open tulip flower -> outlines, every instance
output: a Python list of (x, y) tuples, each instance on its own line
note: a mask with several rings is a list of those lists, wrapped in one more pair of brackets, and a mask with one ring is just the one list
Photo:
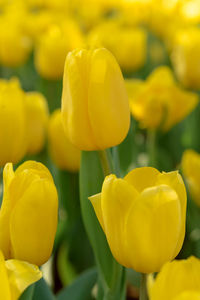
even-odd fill
[(4, 191), (3, 200), (0, 212), (0, 247), (6, 259), (19, 259), (40, 266), (48, 260), (51, 254), (57, 226), (57, 219), (58, 207), (57, 192), (51, 175), (47, 168), (40, 163), (32, 161), (27, 161), (17, 168), (17, 169), (14, 173), (12, 163), (7, 163), (3, 170), (4, 184)]
[(154, 280), (153, 275), (149, 275), (148, 280), (148, 287), (150, 299), (151, 300), (200, 300), (200, 286), (199, 282), (200, 270), (200, 260), (192, 256), (186, 260), (174, 260), (176, 261), (166, 263), (163, 267), (160, 272)]
[(176, 124), (184, 119), (198, 104), (198, 96), (194, 93), (186, 91), (179, 87), (175, 80), (171, 69), (165, 66), (161, 66), (154, 70), (145, 81), (136, 79), (126, 80), (126, 85), (130, 103), (131, 112), (134, 118), (139, 121), (140, 127), (151, 129), (160, 129), (163, 131), (167, 131), (173, 127)]
[(19, 299), (20, 296), (27, 287), (37, 281), (42, 277), (42, 274), (38, 267), (38, 266), (30, 264), (26, 262), (14, 259), (12, 259), (5, 261), (2, 253), (0, 250), (0, 280), (1, 284), (0, 293), (0, 299), (5, 300), (15, 300)]
[(106, 235), (108, 243), (113, 255), (117, 261), (125, 267), (132, 268), (139, 272), (145, 273), (158, 272), (165, 263), (175, 258), (179, 252), (182, 246), (185, 234), (186, 202), (187, 201), (185, 187), (182, 178), (177, 171), (166, 173), (161, 173), (155, 169), (148, 166), (143, 168), (137, 168), (128, 173), (123, 179), (119, 179), (114, 175), (110, 175), (106, 177), (103, 184), (101, 193), (90, 197), (91, 202), (94, 208), (99, 221)]
[(102, 150), (120, 144), (124, 139), (128, 133), (130, 122), (130, 115), (128, 99), (122, 74), (118, 64), (114, 56), (109, 51), (103, 48), (93, 50), (79, 49), (69, 53), (66, 59), (65, 66), (63, 83), (62, 106), (62, 116), (64, 128), (72, 144), (81, 150), (89, 151), (96, 150)]

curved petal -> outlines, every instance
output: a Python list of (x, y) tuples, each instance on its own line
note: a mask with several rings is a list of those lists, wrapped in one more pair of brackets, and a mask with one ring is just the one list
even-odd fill
[(102, 189), (101, 200), (102, 211), (104, 224), (104, 228), (109, 245), (113, 255), (119, 263), (125, 266), (129, 267), (129, 260), (126, 251), (126, 246), (125, 248), (126, 240), (125, 234), (126, 220), (127, 216), (130, 210), (134, 205), (138, 194), (136, 190), (129, 184), (125, 180), (121, 179), (117, 179), (115, 175), (110, 175), (105, 178)]
[(101, 204), (101, 193), (99, 193), (97, 194), (92, 196), (88, 198), (91, 202), (95, 211), (96, 215), (101, 226), (105, 233), (105, 231), (103, 217), (102, 209)]
[(171, 188), (175, 190), (178, 195), (181, 207), (181, 212), (182, 226), (178, 243), (177, 242), (177, 246), (175, 250), (175, 254), (174, 256), (176, 257), (180, 250), (182, 246), (184, 240), (185, 234), (186, 211), (187, 201), (187, 195), (184, 183), (182, 178), (178, 171), (172, 171), (174, 172), (170, 172), (166, 173), (164, 172), (158, 176), (156, 184), (158, 185), (162, 184), (166, 184), (170, 186)]
[[(10, 288), (12, 300), (17, 300), (19, 297), (27, 287), (37, 281), (42, 277), (42, 273), (36, 265), (32, 265), (26, 262), (13, 259), (11, 260), (7, 260), (5, 263), (9, 279)], [(6, 300), (8, 299), (6, 298), (2, 298)]]
[(134, 169), (125, 176), (124, 179), (125, 180), (130, 184), (139, 192), (141, 192), (146, 188), (154, 186), (158, 176), (160, 173), (157, 169), (150, 167), (144, 167), (142, 168), (136, 168)]
[(0, 292), (0, 299), (11, 300), (10, 286), (9, 285), (8, 276), (7, 272), (3, 255), (1, 251), (0, 252), (0, 281), (1, 285)]
[[(24, 260), (37, 265), (41, 265), (49, 259), (52, 250), (57, 224), (57, 212), (58, 208), (56, 188), (52, 182), (48, 180), (35, 180), (29, 187), (14, 207), (10, 221), (10, 232), (12, 247), (12, 257), (17, 259)], [(23, 233), (25, 229), (26, 234)]]
[(161, 185), (154, 187), (148, 188), (143, 191), (137, 201), (134, 207), (132, 207), (127, 218), (125, 237), (125, 241), (127, 241), (129, 250), (128, 254), (128, 258), (130, 262), (130, 266), (138, 272), (146, 273), (150, 273), (159, 271), (163, 264), (174, 258), (174, 251), (180, 234), (181, 226), (181, 213), (180, 202), (177, 194), (173, 189), (166, 185)]

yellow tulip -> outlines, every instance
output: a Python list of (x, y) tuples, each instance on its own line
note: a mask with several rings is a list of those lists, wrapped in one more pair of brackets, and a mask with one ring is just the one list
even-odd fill
[(26, 95), (25, 99), (26, 103), (27, 123), (27, 133), (28, 145), (27, 152), (30, 154), (35, 154), (41, 151), (44, 146), (47, 127), (48, 119), (48, 105), (47, 101), (43, 95), (41, 93), (37, 92), (27, 92)]
[(21, 28), (19, 26), (9, 19), (7, 20), (1, 19), (0, 22), (1, 29), (0, 32), (0, 62), (3, 66), (12, 67), (16, 67), (21, 65), (24, 64), (28, 57), (32, 49), (32, 42), (30, 38), (22, 32)]
[(0, 279), (1, 285), (0, 294), (0, 298), (6, 300), (15, 300), (19, 299), (20, 296), (27, 287), (37, 281), (42, 277), (42, 274), (38, 267), (35, 265), (30, 264), (26, 262), (13, 259), (5, 261), (2, 253), (0, 250)]
[(145, 31), (139, 27), (137, 28), (128, 27), (116, 20), (110, 20), (102, 23), (90, 31), (88, 38), (88, 41), (90, 45), (98, 44), (108, 49), (116, 58), (120, 66), (123, 70), (128, 72), (136, 70), (143, 66), (146, 60), (147, 36)]
[(139, 272), (145, 273), (158, 272), (165, 263), (173, 259), (177, 256), (182, 246), (185, 234), (186, 202), (186, 193), (183, 181), (177, 171), (166, 173), (161, 173), (153, 168), (146, 167), (142, 168), (137, 168), (128, 173), (123, 179), (119, 179), (114, 175), (110, 175), (106, 177), (103, 184), (101, 193), (89, 198), (93, 206), (98, 219), (105, 233), (112, 253), (116, 260), (125, 267), (132, 268)]
[(200, 205), (200, 154), (199, 154), (193, 150), (187, 150), (183, 153), (182, 162), (182, 167), (183, 175), (184, 175), (186, 179), (188, 184), (189, 190), (193, 199), (199, 207)]
[(71, 142), (78, 148), (82, 150), (102, 150), (120, 144), (126, 136), (129, 128), (130, 120), (130, 116), (128, 99), (125, 88), (123, 77), (119, 67), (113, 55), (107, 50), (103, 48), (92, 50), (75, 50), (67, 55), (66, 59), (63, 83), (62, 108), (62, 115), (64, 128)]
[(132, 114), (135, 119), (139, 121), (140, 126), (144, 128), (155, 129), (159, 128), (164, 131), (166, 131), (185, 118), (198, 104), (198, 95), (194, 93), (183, 90), (175, 82), (172, 71), (168, 67), (162, 66), (154, 70), (145, 81), (132, 79), (130, 80), (126, 80), (126, 85)]
[(5, 165), (3, 172), (4, 182), (4, 191), (3, 200), (0, 212), (0, 247), (6, 259), (14, 258), (38, 265), (41, 265), (47, 261), (51, 255), (57, 224), (58, 203), (57, 196), (57, 192), (51, 175), (47, 168), (40, 163), (32, 161), (27, 161), (17, 168), (18, 169), (14, 172), (11, 162)]
[(148, 287), (150, 299), (151, 300), (200, 300), (200, 287), (199, 283), (200, 265), (200, 259), (193, 257), (191, 257), (186, 260), (174, 260), (176, 261), (166, 263), (163, 267), (160, 272), (154, 280), (153, 275), (149, 275), (148, 282)]
[(49, 122), (48, 132), (49, 148), (52, 159), (57, 167), (61, 169), (70, 171), (74, 172), (79, 170), (80, 166), (80, 150), (74, 147), (69, 140), (64, 131), (60, 109), (57, 109), (51, 116)]
[(80, 47), (82, 44), (82, 36), (78, 27), (74, 22), (69, 20), (64, 22), (59, 26), (54, 25), (50, 26), (49, 30), (43, 33), (39, 41), (36, 45), (35, 58), (35, 65), (38, 72), (41, 76), (47, 79), (58, 79), (62, 78), (64, 67), (65, 60), (67, 53), (77, 47)]
[(200, 72), (199, 68), (200, 58), (200, 29), (197, 27), (189, 28), (177, 31), (174, 43), (172, 55), (172, 61), (174, 68), (176, 74), (181, 83), (185, 86), (189, 88), (200, 89)]
[(26, 124), (25, 97), (24, 93), (16, 79), (11, 79), (10, 81), (0, 80), (0, 135), (0, 165), (3, 166), (8, 162), (18, 163), (22, 159), (25, 154), (27, 145), (26, 134)]

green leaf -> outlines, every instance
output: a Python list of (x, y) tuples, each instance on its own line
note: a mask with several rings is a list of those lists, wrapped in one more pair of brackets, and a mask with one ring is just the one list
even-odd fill
[(93, 300), (91, 292), (97, 280), (97, 274), (96, 270), (92, 269), (85, 272), (79, 277), (76, 280), (73, 284), (65, 288), (58, 294), (57, 299), (58, 300)]
[(35, 285), (34, 294), (32, 300), (55, 300), (55, 296), (53, 294), (51, 290), (44, 279), (43, 278), (39, 280)]
[(100, 192), (104, 178), (103, 173), (97, 152), (82, 152), (81, 164), (80, 175), (80, 196), (82, 215), (85, 227), (91, 243), (94, 253), (98, 267), (100, 271), (108, 286), (111, 286), (112, 272), (113, 268), (114, 260), (111, 253), (105, 236), (98, 221), (91, 203), (88, 198), (90, 196)]
[(35, 285), (34, 283), (33, 285), (29, 286), (23, 293), (20, 297), (19, 300), (33, 300), (33, 297)]

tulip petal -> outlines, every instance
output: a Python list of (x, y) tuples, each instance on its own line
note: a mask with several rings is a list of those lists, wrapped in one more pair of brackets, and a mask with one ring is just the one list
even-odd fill
[(124, 179), (125, 180), (130, 184), (134, 186), (134, 187), (138, 192), (142, 192), (145, 188), (154, 186), (157, 179), (157, 177), (160, 173), (157, 169), (150, 167), (146, 167), (142, 168), (138, 168), (134, 169), (125, 176)]
[[(42, 274), (38, 267), (35, 265), (30, 264), (26, 262), (13, 259), (9, 260), (8, 259), (5, 263), (9, 279), (11, 295), (12, 295), (12, 300), (17, 300), (19, 297), (28, 286), (39, 280), (42, 276)], [(7, 300), (7, 298), (3, 298), (5, 299)]]
[(96, 215), (101, 226), (104, 231), (105, 231), (103, 218), (101, 204), (101, 193), (94, 195), (90, 197), (89, 198), (89, 199), (91, 202), (94, 208)]
[(0, 287), (0, 299), (5, 300), (11, 300), (10, 286), (9, 285), (8, 276), (7, 272), (3, 255), (1, 251), (0, 252)]
[(180, 201), (176, 192), (170, 187), (166, 185), (157, 186), (145, 189), (138, 198), (137, 202), (134, 207), (132, 207), (127, 218), (125, 237), (124, 239), (128, 241), (129, 248), (128, 259), (132, 268), (139, 272), (150, 273), (159, 271), (164, 263), (174, 258), (174, 250), (176, 247), (177, 241), (179, 237), (181, 228), (181, 214)]
[(57, 224), (57, 193), (54, 185), (51, 181), (43, 179), (45, 180), (35, 180), (27, 189), (23, 195), (18, 201), (13, 210), (10, 221), (10, 232), (12, 247), (12, 256), (17, 259), (23, 260), (37, 265), (41, 265), (47, 261), (51, 255)]
[(176, 247), (174, 256), (176, 257), (177, 255), (180, 251), (184, 240), (185, 234), (186, 211), (187, 200), (187, 196), (185, 186), (182, 178), (178, 172), (179, 171), (172, 171), (174, 172), (170, 172), (166, 173), (164, 172), (158, 176), (156, 184), (158, 185), (162, 184), (166, 184), (170, 186), (171, 188), (175, 190), (178, 196), (180, 202), (181, 210), (181, 215), (182, 223), (180, 236)]
[(135, 203), (135, 199), (137, 198), (138, 194), (134, 187), (122, 179), (117, 179), (115, 175), (110, 175), (105, 178), (102, 189), (101, 200), (102, 211), (103, 215), (104, 227), (105, 232), (111, 251), (116, 260), (123, 265), (129, 267), (129, 259), (127, 255), (127, 251), (126, 247), (127, 241), (125, 235), (126, 219), (131, 207), (133, 207)]
[(105, 149), (121, 143), (127, 135), (130, 124), (130, 114), (128, 98), (125, 87), (123, 76), (116, 60), (112, 54), (108, 50), (101, 48), (94, 51), (91, 59), (89, 84), (88, 91), (88, 113), (92, 131), (95, 137), (95, 141), (99, 149)]

